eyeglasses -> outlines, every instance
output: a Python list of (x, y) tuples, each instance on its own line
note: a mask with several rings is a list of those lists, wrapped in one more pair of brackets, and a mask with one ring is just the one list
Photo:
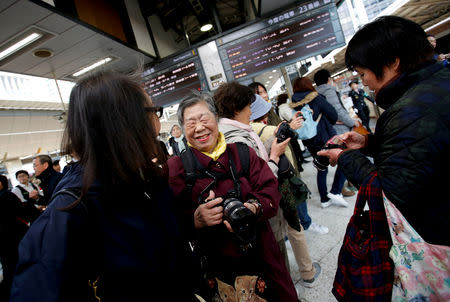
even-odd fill
[(161, 118), (163, 114), (163, 107), (157, 106), (155, 107), (145, 107), (145, 111), (148, 112), (152, 112), (156, 114), (158, 118)]

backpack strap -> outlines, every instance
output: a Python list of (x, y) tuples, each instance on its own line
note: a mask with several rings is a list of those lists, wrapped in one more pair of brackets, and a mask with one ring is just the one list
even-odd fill
[(264, 130), (267, 126), (266, 124), (263, 128), (262, 126), (262, 129), (259, 131), (258, 135), (260, 138)]
[(195, 157), (190, 147), (186, 145), (186, 148), (184, 152), (183, 152), (179, 155), (182, 161), (182, 162), (186, 176), (186, 189), (188, 194), (191, 195), (193, 187), (194, 187), (196, 181), (199, 176), (198, 172), (195, 170), (201, 170), (205, 169), (203, 168)]
[(238, 153), (242, 168), (241, 175), (247, 178), (249, 177), (250, 158), (249, 153), (249, 148), (247, 144), (237, 142), (236, 145)]
[[(248, 178), (249, 174), (250, 159), (249, 154), (249, 147), (243, 143), (236, 143), (239, 159), (241, 163), (242, 170), (238, 173), (233, 161), (232, 154), (229, 152), (230, 168), (231, 173), (218, 173), (207, 169), (201, 165), (195, 157), (190, 147), (187, 146), (185, 152), (181, 153), (180, 155), (186, 176), (185, 185), (186, 183), (186, 193), (190, 196), (197, 179), (200, 178), (213, 178), (213, 182), (202, 191), (207, 191), (219, 181), (226, 178), (227, 176), (231, 176), (236, 184), (236, 181), (242, 176)], [(199, 199), (203, 196), (200, 193)], [(231, 169), (235, 169), (232, 172)]]

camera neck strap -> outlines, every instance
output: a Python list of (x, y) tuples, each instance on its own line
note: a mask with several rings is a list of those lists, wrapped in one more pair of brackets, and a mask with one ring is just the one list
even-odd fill
[(202, 178), (211, 178), (212, 182), (206, 187), (202, 191), (198, 197), (198, 202), (203, 202), (205, 197), (209, 192), (209, 190), (216, 186), (221, 180), (231, 178), (234, 184), (234, 188), (238, 198), (241, 198), (241, 183), (239, 178), (243, 176), (248, 178), (249, 172), (249, 166), (250, 162), (248, 146), (244, 144), (236, 143), (237, 149), (241, 163), (241, 171), (238, 172), (232, 153), (228, 147), (227, 150), (229, 166), (229, 171), (224, 173), (211, 170), (202, 166), (193, 153), (190, 147), (187, 147), (185, 151), (180, 155), (186, 175), (186, 189), (188, 194), (190, 195), (197, 179)]

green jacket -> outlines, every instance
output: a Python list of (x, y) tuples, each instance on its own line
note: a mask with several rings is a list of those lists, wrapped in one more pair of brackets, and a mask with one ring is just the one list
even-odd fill
[[(413, 73), (404, 74), (378, 92), (376, 103), (386, 110), (379, 118), (374, 135), (369, 136), (368, 147), (364, 150), (353, 150), (344, 152), (339, 158), (338, 163), (343, 169), (346, 176), (354, 184), (359, 186), (371, 171), (377, 171), (384, 192), (421, 236), (430, 243), (450, 245), (449, 225), (450, 207), (450, 187), (448, 174), (450, 167), (450, 70), (439, 64), (431, 64)], [(365, 156), (373, 156), (373, 163)]]

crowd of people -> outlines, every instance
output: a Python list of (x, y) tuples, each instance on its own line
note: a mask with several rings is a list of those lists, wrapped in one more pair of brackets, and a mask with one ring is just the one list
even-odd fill
[[(301, 179), (302, 166), (306, 163), (303, 150), (307, 149), (314, 159), (321, 208), (350, 206), (344, 197), (355, 195), (349, 188), (358, 188), (375, 175), (384, 193), (428, 243), (449, 246), (449, 221), (450, 207), (447, 199), (445, 174), (450, 168), (446, 155), (450, 150), (450, 72), (443, 62), (436, 62), (433, 48), (419, 25), (402, 18), (386, 16), (362, 27), (349, 42), (345, 57), (346, 67), (358, 73), (363, 85), (376, 92), (374, 100), (358, 87), (358, 81), (349, 82), (355, 115), (351, 116), (345, 107), (328, 70), (319, 70), (310, 78), (301, 76), (292, 82), (293, 95), (279, 94), (277, 107), (271, 104), (265, 86), (256, 82), (246, 86), (236, 82), (223, 83), (214, 93), (193, 91), (187, 94), (178, 106), (178, 122), (170, 131), (170, 157), (159, 139), (161, 108), (155, 105), (134, 76), (105, 71), (88, 76), (78, 82), (72, 90), (63, 141), (64, 152), (75, 159), (61, 174), (59, 164), (45, 154), (33, 158), (34, 182), (26, 170), (18, 170), (15, 175), (20, 184), (10, 190), (6, 176), (0, 175), (0, 234), (1, 238), (0, 259), (3, 269), (3, 280), (0, 284), (0, 300), (5, 301), (79, 301), (94, 300), (129, 301), (159, 296), (170, 301), (300, 301), (291, 276), (285, 241), (290, 241), (303, 286), (311, 287), (320, 282), (322, 267), (312, 260), (305, 236), (305, 229), (326, 235), (328, 228), (313, 222), (308, 213), (307, 197), (300, 196), (292, 179)], [(301, 112), (307, 107), (317, 128), (314, 137), (298, 141), (298, 132), (307, 122)], [(385, 110), (379, 118), (375, 130), (371, 128), (365, 98)], [(327, 188), (328, 163), (336, 167), (331, 189)], [(362, 126), (368, 131), (366, 136), (352, 130)]]

